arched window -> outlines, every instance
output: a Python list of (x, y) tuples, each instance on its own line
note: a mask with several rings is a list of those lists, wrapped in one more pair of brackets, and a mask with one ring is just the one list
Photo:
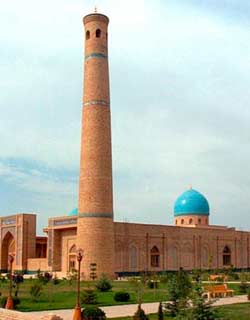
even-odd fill
[(181, 219), (181, 224), (184, 224), (184, 219)]
[(160, 267), (160, 254), (158, 249), (155, 245), (151, 250), (151, 267)]
[(201, 219), (199, 217), (198, 222), (198, 224), (201, 224)]
[(192, 224), (193, 222), (193, 220), (191, 219), (189, 219), (189, 224)]
[(96, 31), (96, 37), (99, 38), (101, 37), (101, 31), (102, 30), (98, 29)]
[(178, 222), (176, 219), (175, 222), (176, 226)]
[(76, 244), (72, 245), (69, 251), (68, 262), (69, 260), (68, 271), (70, 271), (75, 270), (76, 268), (76, 245), (74, 245)]
[(90, 39), (90, 31), (88, 29), (86, 32), (86, 40)]
[(137, 248), (133, 246), (132, 248), (131, 246), (130, 253), (130, 267), (133, 269), (137, 268)]
[(223, 265), (226, 266), (230, 266), (231, 264), (231, 251), (229, 247), (227, 246), (225, 246), (223, 250)]

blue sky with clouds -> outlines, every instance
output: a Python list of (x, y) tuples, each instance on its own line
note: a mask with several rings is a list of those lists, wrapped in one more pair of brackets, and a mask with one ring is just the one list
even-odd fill
[(38, 212), (38, 233), (47, 223), (48, 217), (64, 215), (77, 205), (80, 139), (83, 61), (83, 34), (82, 17), (92, 11), (95, 6), (110, 17), (109, 34), (109, 49), (111, 90), (114, 196), (115, 220), (171, 224), (173, 220), (173, 204), (177, 196), (191, 184), (208, 198), (211, 209), (211, 222), (250, 229), (250, 210), (249, 205), (250, 183), (250, 132), (249, 128), (250, 118), (250, 1), (223, 0), (153, 1), (133, 0), (71, 1), (60, 0), (36, 2), (28, 0), (21, 1), (13, 0), (1, 5), (0, 37), (1, 43), (0, 58), (0, 142), (0, 199), (2, 216), (18, 212)]

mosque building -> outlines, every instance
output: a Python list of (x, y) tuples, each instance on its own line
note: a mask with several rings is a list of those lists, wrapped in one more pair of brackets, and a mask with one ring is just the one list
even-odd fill
[(83, 249), (82, 277), (86, 279), (90, 278), (92, 267), (95, 266), (97, 277), (104, 273), (112, 277), (139, 273), (144, 271), (159, 272), (171, 270), (177, 270), (181, 267), (187, 270), (198, 268), (204, 269), (229, 267), (242, 268), (250, 268), (250, 232), (241, 231), (223, 226), (209, 225), (210, 210), (208, 201), (203, 194), (191, 188), (187, 190), (178, 197), (174, 205), (174, 225), (161, 225), (119, 222), (114, 222), (113, 204), (111, 129), (108, 54), (108, 26), (109, 20), (107, 16), (95, 12), (84, 17), (83, 21), (85, 30), (84, 82), (83, 99), (81, 149), (78, 209), (74, 209), (65, 216), (49, 218), (44, 237), (36, 236), (36, 214), (21, 213), (0, 217), (0, 268), (2, 272), (8, 270), (8, 257), (11, 253), (14, 257), (14, 269), (29, 272), (36, 272), (37, 270), (57, 272), (58, 276), (63, 275), (72, 270), (77, 268), (76, 253), (79, 248)]

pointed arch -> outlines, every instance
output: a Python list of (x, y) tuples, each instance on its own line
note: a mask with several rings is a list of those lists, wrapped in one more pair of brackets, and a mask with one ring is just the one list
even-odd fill
[(71, 271), (76, 269), (76, 246), (74, 243), (70, 248), (68, 254), (68, 271)]
[(73, 244), (70, 249), (69, 252), (70, 254), (75, 253), (76, 253), (76, 246), (77, 245)]
[(2, 263), (1, 264), (1, 269), (4, 270), (8, 270), (8, 257), (10, 254), (15, 257), (15, 240), (13, 235), (9, 230), (5, 235), (2, 242), (1, 259)]
[(153, 246), (150, 252), (151, 260), (150, 258), (151, 263), (151, 267), (160, 267), (160, 252), (157, 246)]
[(230, 266), (231, 264), (231, 250), (229, 246), (227, 245), (226, 245), (223, 250), (222, 257), (223, 262), (223, 266)]

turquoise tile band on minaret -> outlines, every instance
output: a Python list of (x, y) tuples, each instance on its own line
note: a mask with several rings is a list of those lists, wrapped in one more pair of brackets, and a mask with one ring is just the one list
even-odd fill
[(85, 56), (85, 60), (87, 60), (91, 58), (100, 58), (107, 59), (107, 56), (106, 55), (101, 53), (94, 52)]

